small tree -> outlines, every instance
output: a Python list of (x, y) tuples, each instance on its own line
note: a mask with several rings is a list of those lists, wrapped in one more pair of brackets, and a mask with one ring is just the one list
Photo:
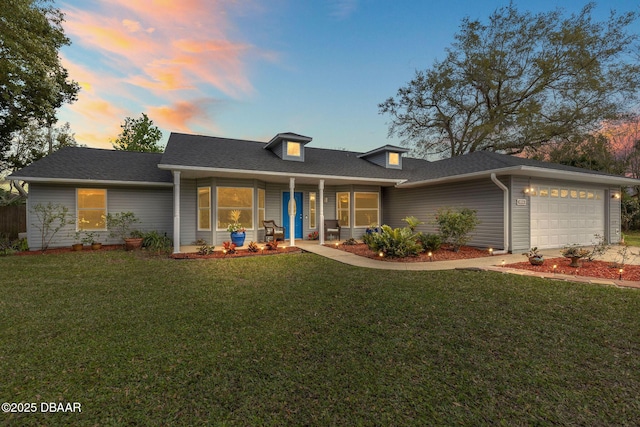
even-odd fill
[(59, 204), (52, 204), (50, 201), (47, 205), (37, 204), (31, 209), (37, 220), (33, 225), (41, 232), (41, 250), (44, 251), (47, 249), (53, 238), (57, 233), (67, 225), (73, 224), (73, 220), (70, 215), (67, 207)]
[(435, 223), (438, 226), (443, 242), (452, 246), (453, 251), (457, 252), (461, 246), (467, 243), (471, 238), (470, 233), (481, 223), (477, 218), (476, 211), (467, 208), (463, 208), (457, 211), (450, 208), (440, 208), (437, 213)]
[(127, 238), (131, 237), (132, 229), (133, 224), (139, 222), (139, 220), (133, 212), (119, 212), (121, 213), (109, 214), (107, 216), (107, 229), (108, 227), (110, 237), (118, 237), (124, 242)]

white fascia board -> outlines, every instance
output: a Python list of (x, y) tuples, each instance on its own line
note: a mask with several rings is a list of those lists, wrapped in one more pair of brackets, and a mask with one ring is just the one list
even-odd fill
[(406, 181), (402, 179), (375, 178), (373, 177), (356, 177), (297, 173), (293, 173), (272, 171), (247, 170), (219, 168), (211, 168), (190, 166), (172, 165), (159, 165), (159, 169), (198, 172), (210, 173), (214, 174), (219, 173), (257, 176), (266, 177), (270, 176), (274, 177), (287, 178), (291, 177), (312, 179), (358, 181), (369, 181), (378, 183), (399, 184)]
[(81, 179), (53, 178), (31, 177), (12, 176), (10, 179), (16, 181), (24, 181), (30, 183), (46, 183), (61, 184), (84, 185), (108, 185), (131, 186), (143, 186), (166, 187), (172, 187), (174, 183), (157, 182), (135, 181), (105, 180)]
[(433, 185), (467, 180), (477, 178), (490, 177), (492, 173), (499, 175), (513, 175), (579, 181), (620, 186), (631, 185), (640, 185), (640, 180), (623, 177), (593, 174), (586, 172), (581, 172), (569, 171), (528, 166), (516, 166), (512, 167), (480, 171), (466, 174), (462, 174), (426, 180), (411, 182), (405, 182), (396, 186), (399, 188), (409, 188)]

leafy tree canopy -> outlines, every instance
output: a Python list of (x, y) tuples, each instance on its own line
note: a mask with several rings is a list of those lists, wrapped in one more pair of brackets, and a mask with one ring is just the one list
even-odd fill
[(68, 122), (59, 127), (53, 126), (42, 127), (36, 122), (31, 121), (28, 126), (15, 133), (12, 141), (12, 145), (7, 157), (8, 170), (13, 171), (23, 168), (28, 165), (63, 147), (73, 146), (77, 146), (74, 133), (72, 133)]
[(0, 164), (6, 159), (6, 154), (10, 149), (14, 133), (28, 127), (33, 120), (42, 125), (51, 126), (56, 121), (55, 111), (64, 104), (75, 101), (79, 87), (77, 83), (69, 79), (67, 70), (62, 66), (58, 52), (63, 46), (71, 44), (61, 27), (64, 17), (61, 11), (50, 6), (51, 0), (3, 0), (0, 10)]
[(159, 153), (164, 150), (158, 144), (162, 136), (162, 132), (153, 123), (144, 112), (141, 118), (135, 119), (127, 117), (121, 126), (122, 130), (120, 134), (112, 144), (116, 150), (134, 151), (143, 152), (154, 152)]
[(551, 12), (535, 14), (519, 12), (513, 4), (497, 9), (485, 23), (467, 18), (462, 21), (461, 28), (443, 61), (436, 61), (430, 69), (416, 72), (415, 77), (394, 96), (379, 105), (379, 113), (391, 115), (389, 133), (400, 137), (418, 155), (455, 156), (478, 150), (500, 151), (513, 154), (559, 141), (580, 140), (604, 120), (618, 117), (630, 103), (624, 102), (636, 97), (640, 82), (640, 66), (636, 43), (639, 35), (628, 33), (628, 27), (637, 20), (638, 12), (618, 14), (613, 10), (606, 22), (596, 22), (590, 17), (595, 5), (590, 2), (578, 14), (565, 18), (559, 8)]

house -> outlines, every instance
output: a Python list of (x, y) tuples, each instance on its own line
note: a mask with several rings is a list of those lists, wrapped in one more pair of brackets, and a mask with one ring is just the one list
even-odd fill
[(174, 239), (175, 251), (200, 239), (216, 246), (229, 239), (228, 226), (231, 211), (240, 211), (240, 222), (247, 230), (247, 241), (263, 241), (262, 219), (272, 219), (285, 226), (287, 243), (293, 245), (313, 231), (319, 231), (322, 242), (324, 219), (339, 219), (342, 226), (342, 238), (360, 238), (371, 224), (387, 224), (393, 227), (404, 226), (403, 217), (414, 216), (426, 223), (418, 229), (427, 232), (436, 232), (432, 221), (439, 207), (467, 207), (476, 210), (481, 223), (474, 232), (471, 245), (515, 252), (535, 246), (542, 248), (560, 247), (567, 244), (590, 244), (597, 233), (612, 243), (620, 240), (620, 198), (622, 186), (640, 184), (637, 180), (566, 166), (488, 152), (475, 152), (459, 157), (431, 162), (406, 156), (407, 149), (387, 145), (365, 153), (309, 147), (312, 138), (292, 133), (280, 133), (268, 142), (264, 142), (172, 133), (164, 153), (140, 153), (75, 147), (62, 149), (12, 174), (9, 179), (28, 182), (28, 239), (30, 248), (37, 249), (41, 243), (30, 208), (37, 204), (50, 202), (66, 205), (81, 220), (74, 226), (58, 234), (51, 246), (67, 246), (75, 229), (98, 230), (109, 243), (103, 217), (108, 213), (132, 211), (141, 219), (140, 230), (165, 232)]

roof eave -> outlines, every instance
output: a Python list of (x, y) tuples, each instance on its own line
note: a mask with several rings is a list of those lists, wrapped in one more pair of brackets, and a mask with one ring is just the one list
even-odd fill
[(450, 176), (412, 182), (408, 181), (398, 185), (397, 188), (409, 188), (433, 185), (467, 180), (475, 178), (486, 177), (491, 176), (491, 174), (527, 176), (545, 178), (551, 178), (569, 180), (575, 180), (620, 186), (629, 185), (640, 185), (640, 180), (630, 178), (581, 172), (569, 171), (521, 165), (512, 167), (500, 168)]
[(144, 181), (107, 180), (93, 179), (79, 179), (57, 178), (30, 177), (28, 176), (13, 176), (13, 175), (7, 178), (14, 181), (22, 181), (30, 183), (47, 183), (58, 184), (81, 185), (106, 185), (129, 186), (142, 186), (165, 187), (172, 187), (174, 183), (168, 182)]
[(366, 181), (377, 184), (399, 185), (407, 180), (403, 179), (382, 178), (358, 176), (344, 176), (334, 175), (314, 174), (293, 172), (273, 171), (251, 170), (220, 168), (203, 167), (179, 165), (160, 164), (159, 167), (161, 169), (175, 171), (185, 171), (209, 173), (213, 174), (218, 173), (231, 174), (240, 176), (244, 175), (254, 177), (301, 178), (319, 180), (323, 179), (326, 180), (356, 181)]

